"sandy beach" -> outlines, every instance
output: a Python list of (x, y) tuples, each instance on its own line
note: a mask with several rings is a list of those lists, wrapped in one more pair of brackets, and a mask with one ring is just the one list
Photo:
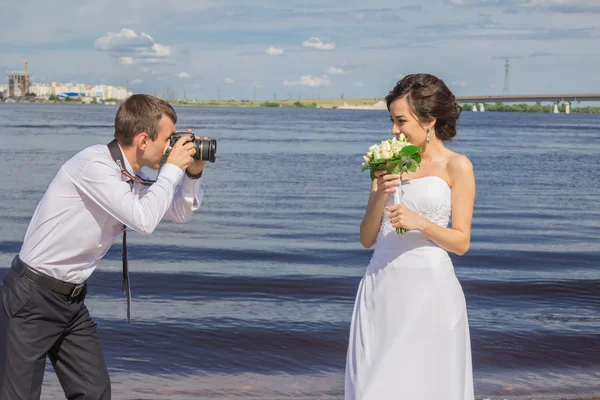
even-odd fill
[[(120, 373), (111, 377), (112, 387), (112, 399), (117, 400), (262, 400), (281, 400), (285, 399), (310, 400), (344, 400), (339, 394), (342, 390), (339, 373), (296, 376), (285, 374), (276, 374), (267, 379), (262, 375), (249, 373), (239, 374), (216, 374), (197, 376), (175, 375), (163, 376), (129, 373)], [(41, 399), (56, 400), (64, 400), (64, 395), (55, 374), (47, 369)], [(506, 386), (507, 397), (500, 396), (486, 397), (476, 396), (476, 400), (536, 400), (533, 396), (510, 395), (513, 388)], [(556, 396), (558, 397), (544, 397), (544, 400), (600, 400), (600, 397), (577, 398)]]

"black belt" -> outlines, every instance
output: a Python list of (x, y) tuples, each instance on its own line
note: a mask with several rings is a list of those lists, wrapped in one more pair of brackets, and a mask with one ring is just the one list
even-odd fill
[(21, 276), (25, 277), (34, 283), (40, 286), (60, 294), (67, 295), (74, 299), (82, 293), (86, 283), (76, 284), (65, 282), (44, 274), (37, 272), (26, 264), (17, 256), (13, 260), (11, 267)]

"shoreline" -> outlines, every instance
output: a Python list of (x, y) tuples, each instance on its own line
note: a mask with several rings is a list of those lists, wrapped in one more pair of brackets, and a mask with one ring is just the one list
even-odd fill
[[(308, 100), (251, 101), (238, 101), (230, 100), (226, 101), (206, 100), (199, 101), (177, 100), (165, 100), (173, 106), (198, 107), (234, 107), (257, 108), (316, 108), (350, 110), (369, 110), (388, 111), (384, 98), (373, 98), (371, 99)], [(544, 113), (552, 113), (552, 105), (545, 106), (538, 104), (533, 105), (525, 104), (514, 104), (494, 103), (485, 105), (485, 112), (521, 112)], [(54, 101), (44, 100), (24, 101), (12, 99), (7, 99), (0, 101), (0, 105), (4, 103), (11, 104), (80, 104), (108, 105), (112, 106), (121, 104), (117, 102), (84, 103), (80, 101)], [(600, 107), (590, 106), (570, 108), (570, 114), (600, 114)], [(464, 112), (472, 112), (473, 104), (461, 104)], [(559, 113), (565, 114), (564, 105), (559, 109)]]

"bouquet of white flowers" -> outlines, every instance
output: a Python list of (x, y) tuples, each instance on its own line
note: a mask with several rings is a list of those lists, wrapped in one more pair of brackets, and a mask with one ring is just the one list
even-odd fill
[[(403, 134), (398, 139), (395, 137), (374, 145), (370, 147), (368, 153), (363, 157), (365, 161), (361, 171), (370, 170), (371, 180), (375, 179), (375, 171), (386, 170), (388, 174), (396, 174), (400, 175), (405, 172), (415, 172), (421, 163), (420, 147), (410, 144)], [(403, 228), (396, 228), (397, 233), (405, 233), (407, 230)]]

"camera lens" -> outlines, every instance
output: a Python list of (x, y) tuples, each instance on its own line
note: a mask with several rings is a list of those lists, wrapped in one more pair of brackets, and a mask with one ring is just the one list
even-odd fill
[(196, 153), (194, 158), (198, 160), (205, 160), (211, 162), (215, 162), (216, 158), (216, 139), (202, 139), (198, 141), (195, 141), (196, 149)]

